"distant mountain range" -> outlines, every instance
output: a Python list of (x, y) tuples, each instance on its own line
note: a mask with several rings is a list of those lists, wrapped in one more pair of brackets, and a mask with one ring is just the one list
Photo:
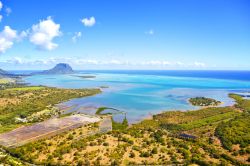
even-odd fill
[(0, 77), (7, 77), (11, 75), (11, 74), (4, 70), (0, 69)]
[[(31, 75), (36, 74), (70, 74), (74, 73), (74, 71), (70, 65), (66, 63), (60, 63), (58, 64), (54, 67), (52, 69), (46, 70), (39, 72), (31, 73)], [(0, 77), (14, 77), (23, 76), (27, 76), (27, 74), (13, 74), (1, 69), (0, 70)], [(29, 73), (28, 75), (30, 75)]]
[(0, 69), (0, 75), (4, 75), (8, 74), (8, 72), (4, 70)]
[(70, 65), (65, 63), (60, 63), (56, 65), (56, 66), (51, 69), (42, 71), (41, 72), (37, 72), (29, 74), (13, 74), (1, 69), (0, 70), (0, 77), (13, 77), (26, 76), (36, 74), (70, 74), (74, 73), (74, 71)]
[(73, 69), (72, 68), (69, 64), (64, 63), (60, 63), (58, 64), (54, 67), (52, 69), (41, 71), (43, 72), (31, 73), (34, 74), (70, 74), (74, 73)]
[(6, 71), (2, 69), (0, 69), (0, 78), (18, 78), (22, 76), (28, 76), (24, 74), (16, 74)]

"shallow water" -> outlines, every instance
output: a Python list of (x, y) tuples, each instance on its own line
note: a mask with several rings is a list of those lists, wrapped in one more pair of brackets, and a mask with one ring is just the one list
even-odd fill
[[(103, 93), (94, 96), (82, 98), (74, 99), (62, 104), (69, 106), (75, 105), (75, 107), (69, 111), (75, 111), (93, 114), (98, 107), (104, 106), (118, 109), (127, 113), (127, 117), (130, 123), (136, 122), (150, 115), (169, 110), (190, 110), (197, 109), (197, 107), (192, 106), (187, 102), (188, 98), (200, 96), (210, 97), (222, 101), (224, 106), (233, 104), (232, 99), (228, 98), (228, 93), (233, 92), (244, 92), (250, 90), (250, 81), (242, 81), (226, 79), (203, 78), (197, 77), (168, 76), (164, 75), (131, 74), (113, 73), (87, 72), (80, 72), (73, 75), (36, 75), (24, 78), (24, 80), (32, 85), (43, 85), (55, 87), (70, 88), (94, 88), (102, 86), (108, 86), (108, 88), (103, 88)], [(79, 75), (97, 76), (94, 78), (80, 78)]]

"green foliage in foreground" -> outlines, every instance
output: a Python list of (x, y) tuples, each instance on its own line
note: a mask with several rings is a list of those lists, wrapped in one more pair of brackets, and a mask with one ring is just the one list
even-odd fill
[(230, 94), (228, 95), (236, 101), (235, 107), (236, 106), (238, 108), (239, 108), (250, 113), (250, 100), (245, 99), (239, 95), (235, 94)]
[[(49, 141), (43, 140), (34, 142), (15, 149), (10, 149), (10, 152), (15, 156), (23, 160), (36, 164), (47, 165), (51, 164), (56, 165), (62, 164), (63, 165), (78, 165), (83, 157), (85, 161), (89, 161), (89, 165), (99, 165), (93, 162), (108, 159), (110, 163), (105, 165), (115, 164), (120, 165), (148, 165), (146, 164), (156, 165), (164, 165), (179, 164), (188, 165), (194, 163), (200, 165), (244, 165), (245, 161), (243, 162), (239, 160), (229, 152), (208, 141), (208, 135), (213, 137), (214, 130), (217, 126), (222, 127), (230, 122), (235, 128), (234, 132), (237, 130), (249, 132), (249, 124), (245, 115), (241, 117), (241, 113), (230, 107), (225, 107), (223, 108), (208, 108), (200, 110), (187, 112), (168, 112), (157, 115), (152, 119), (145, 120), (137, 124), (128, 127), (126, 117), (121, 124), (113, 120), (113, 131), (106, 134), (92, 136), (85, 138), (82, 140), (74, 139), (74, 135), (70, 135), (65, 139), (55, 141), (53, 138)], [(162, 124), (172, 124), (180, 127), (182, 131), (187, 132), (191, 131), (198, 139), (194, 140), (182, 139), (176, 136), (176, 130), (161, 128)], [(69, 161), (64, 160), (64, 155), (72, 155), (76, 156), (71, 160), (69, 157)], [(47, 159), (39, 162), (40, 153), (46, 155)], [(244, 122), (244, 125), (238, 125), (233, 122), (237, 119)], [(118, 146), (111, 146), (110, 137), (118, 141), (114, 144)], [(97, 151), (89, 149), (88, 152), (84, 150), (89, 147), (98, 147)], [(136, 157), (142, 159), (137, 161), (129, 160)], [(127, 154), (126, 153), (130, 146), (129, 158), (126, 158)], [(222, 133), (227, 132), (228, 129), (222, 128)], [(154, 159), (158, 161), (149, 162)], [(159, 159), (154, 158), (159, 155)], [(209, 161), (208, 159), (204, 156), (209, 156)], [(178, 119), (182, 116), (182, 120)], [(230, 137), (229, 133), (226, 137)], [(246, 145), (250, 145), (248, 141)], [(49, 151), (54, 148), (56, 150)], [(248, 129), (242, 128), (244, 126)], [(126, 160), (126, 164), (125, 163), (124, 157)], [(53, 148), (47, 148), (51, 146)], [(109, 149), (106, 151), (103, 149)], [(107, 156), (104, 158), (99, 158), (102, 157)]]
[(0, 165), (3, 164), (3, 165), (18, 166), (23, 166), (28, 165), (19, 159), (10, 155), (4, 148), (0, 146)]
[(248, 114), (244, 114), (240, 116), (227, 122), (224, 122), (220, 124), (219, 125), (216, 129), (216, 136), (218, 136), (221, 140), (223, 145), (226, 149), (231, 150), (233, 144), (241, 144), (239, 145), (243, 148), (249, 145), (250, 143), (250, 115)]
[[(240, 111), (234, 107), (216, 107), (212, 108), (206, 108), (194, 111), (189, 111), (183, 112), (179, 111), (165, 112), (154, 116), (153, 119), (148, 119), (134, 125), (128, 127), (128, 123), (126, 117), (121, 124), (112, 120), (113, 131), (106, 134), (96, 135), (79, 140), (74, 138), (74, 134), (68, 135), (67, 139), (60, 139), (56, 141), (52, 138), (53, 141), (43, 140), (34, 142), (15, 149), (10, 149), (10, 152), (15, 156), (21, 159), (35, 164), (48, 165), (100, 165), (100, 161), (106, 161), (110, 163), (104, 165), (158, 165), (164, 165), (179, 164), (188, 165), (194, 163), (200, 165), (247, 165), (249, 160), (246, 158), (242, 159), (244, 154), (246, 157), (250, 151), (249, 147), (250, 141), (250, 115), (246, 112)], [(182, 138), (179, 137), (179, 133), (185, 133), (198, 137), (195, 140)], [(233, 152), (227, 150), (231, 150), (232, 145), (240, 144), (242, 146), (239, 149)], [(46, 154), (46, 159), (39, 162), (39, 157)], [(64, 156), (74, 155), (74, 158), (69, 158), (65, 160)], [(223, 147), (217, 142), (217, 137), (221, 140)], [(117, 140), (114, 147), (110, 141), (111, 140)], [(127, 156), (126, 152), (129, 152), (129, 159)], [(92, 149), (87, 147), (97, 147)], [(133, 160), (139, 158), (137, 162)]]

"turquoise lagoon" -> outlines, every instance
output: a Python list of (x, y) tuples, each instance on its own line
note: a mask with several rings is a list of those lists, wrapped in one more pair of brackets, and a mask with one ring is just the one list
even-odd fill
[[(64, 106), (71, 106), (71, 108), (68, 112), (74, 111), (91, 114), (94, 114), (97, 108), (102, 106), (118, 109), (125, 112), (130, 123), (138, 122), (144, 118), (163, 111), (178, 110), (193, 110), (198, 108), (188, 104), (188, 98), (192, 97), (201, 96), (210, 97), (219, 100), (223, 102), (222, 106), (233, 105), (233, 100), (228, 97), (228, 93), (233, 92), (243, 92), (250, 91), (250, 81), (246, 80), (217, 79), (213, 78), (190, 77), (161, 75), (141, 74), (112, 73), (90, 72), (81, 72), (71, 75), (35, 75), (24, 78), (24, 81), (32, 85), (41, 85), (64, 88), (98, 88), (104, 86), (109, 88), (102, 88), (103, 93), (93, 96), (75, 99), (69, 101), (61, 104)], [(96, 76), (93, 78), (82, 78), (78, 76)], [(116, 119), (121, 120), (121, 116), (117, 116)]]

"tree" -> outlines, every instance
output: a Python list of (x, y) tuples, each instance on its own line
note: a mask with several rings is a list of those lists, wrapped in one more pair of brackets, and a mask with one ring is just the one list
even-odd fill
[(125, 117), (122, 123), (122, 125), (126, 126), (127, 128), (128, 124), (128, 121), (126, 117), (126, 114)]

